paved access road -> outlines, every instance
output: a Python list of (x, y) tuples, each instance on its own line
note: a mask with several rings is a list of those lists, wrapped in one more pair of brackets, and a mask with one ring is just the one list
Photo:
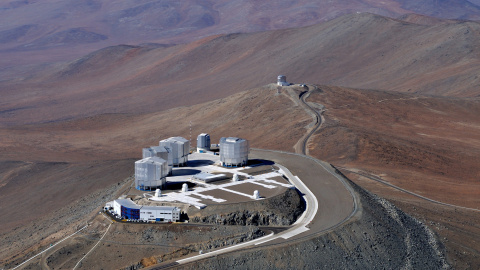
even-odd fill
[(293, 241), (300, 241), (308, 239), (340, 226), (351, 218), (358, 211), (357, 196), (349, 185), (329, 164), (305, 155), (307, 151), (307, 144), (313, 134), (321, 127), (323, 117), (304, 100), (307, 92), (316, 90), (317, 86), (308, 86), (309, 91), (302, 93), (299, 99), (305, 110), (311, 113), (314, 120), (314, 126), (300, 141), (295, 150), (302, 154), (297, 154), (278, 151), (256, 149), (252, 149), (249, 158), (257, 158), (273, 161), (284, 166), (288, 177), (301, 193), (305, 194), (307, 208), (304, 214), (291, 228), (276, 235), (270, 235), (248, 242), (214, 251), (209, 254), (195, 255), (167, 264), (160, 265), (149, 269), (164, 269), (181, 264), (189, 264), (207, 257), (248, 249), (277, 245), (289, 244)]
[[(357, 212), (357, 199), (355, 193), (347, 183), (339, 176), (335, 173), (333, 168), (328, 164), (304, 155), (298, 154), (266, 150), (252, 149), (249, 157), (262, 159), (271, 160), (286, 167), (289, 172), (288, 178), (298, 178), (303, 183), (299, 184), (297, 180), (295, 184), (300, 191), (306, 193), (305, 199), (307, 200), (308, 206), (307, 213), (301, 217), (301, 223), (293, 225), (292, 228), (274, 235), (272, 234), (255, 240), (209, 252), (201, 255), (196, 255), (192, 254), (175, 262), (157, 265), (147, 269), (165, 269), (178, 266), (180, 264), (190, 264), (202, 259), (232, 252), (236, 252), (247, 249), (259, 248), (276, 245), (290, 244), (294, 241), (303, 241), (316, 236), (339, 226), (350, 219)], [(305, 224), (306, 220), (309, 224)]]
[[(333, 168), (327, 163), (302, 155), (265, 150), (256, 149), (251, 151), (251, 158), (260, 158), (273, 161), (276, 163), (286, 166), (293, 175), (296, 176), (306, 185), (316, 198), (318, 202), (318, 209), (309, 226), (309, 230), (295, 236), (288, 240), (307, 238), (334, 228), (342, 224), (354, 215), (357, 209), (357, 199), (355, 193), (347, 183), (340, 176), (335, 173)], [(282, 239), (276, 239), (274, 243), (287, 242)], [(264, 244), (272, 244), (267, 242)]]

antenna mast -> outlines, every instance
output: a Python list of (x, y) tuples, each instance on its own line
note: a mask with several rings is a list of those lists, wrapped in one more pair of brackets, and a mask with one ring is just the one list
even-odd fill
[(192, 121), (189, 122), (190, 130), (190, 144), (192, 141)]

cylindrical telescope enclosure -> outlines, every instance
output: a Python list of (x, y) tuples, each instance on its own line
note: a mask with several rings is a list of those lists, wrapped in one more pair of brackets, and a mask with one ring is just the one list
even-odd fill
[(166, 147), (162, 146), (153, 146), (151, 147), (142, 149), (142, 158), (153, 157), (158, 157), (167, 161), (168, 167), (168, 175), (171, 175), (173, 166), (173, 156), (172, 154)]
[(203, 134), (198, 135), (197, 140), (197, 152), (202, 153), (210, 150), (210, 135), (205, 133), (201, 133)]
[(233, 137), (224, 137), (220, 139), (220, 159), (222, 166), (229, 167), (238, 167), (247, 165), (248, 160), (249, 148), (249, 144), (247, 140), (239, 138)]
[(187, 164), (188, 160), (188, 156), (190, 152), (190, 142), (184, 138), (180, 137), (173, 137), (166, 139), (159, 142), (159, 146), (162, 146), (166, 148), (172, 154), (173, 166), (183, 166)]
[(277, 78), (277, 85), (280, 86), (288, 86), (289, 84), (286, 80), (286, 76), (284, 75), (279, 75)]
[(158, 187), (162, 187), (166, 182), (166, 177), (168, 174), (168, 165), (166, 160), (156, 157), (149, 157), (144, 159), (136, 161), (135, 164), (135, 185), (137, 189), (142, 190), (153, 190)]

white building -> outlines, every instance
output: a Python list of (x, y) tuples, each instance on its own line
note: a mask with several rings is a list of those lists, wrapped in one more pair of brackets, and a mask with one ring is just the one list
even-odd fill
[(284, 75), (278, 75), (277, 80), (277, 85), (280, 86), (287, 86), (291, 85), (286, 81), (286, 76)]
[(142, 206), (140, 210), (140, 220), (149, 221), (158, 221), (175, 222), (180, 220), (180, 209), (176, 207), (160, 206)]
[(220, 146), (220, 159), (222, 166), (229, 167), (238, 167), (247, 165), (248, 161), (249, 148), (249, 144), (247, 140), (235, 137), (222, 137), (219, 144)]
[(206, 133), (201, 133), (203, 134), (198, 135), (197, 140), (197, 152), (202, 153), (204, 153), (210, 150), (210, 145), (211, 141), (210, 139), (210, 135)]
[(163, 187), (166, 182), (166, 177), (169, 173), (168, 165), (166, 160), (156, 157), (149, 157), (135, 162), (135, 187), (140, 190), (153, 190), (159, 187)]
[(175, 222), (180, 220), (180, 209), (176, 207), (160, 206), (148, 206), (138, 205), (129, 199), (117, 199), (112, 202), (106, 203), (107, 207), (111, 207), (113, 204), (113, 211), (118, 217), (126, 219), (141, 220), (149, 222)]
[(168, 165), (168, 175), (172, 175), (173, 163), (173, 154), (166, 147), (162, 146), (150, 146), (152, 147), (142, 149), (142, 158), (144, 159), (150, 157), (157, 157), (166, 160)]
[(187, 164), (188, 160), (188, 156), (190, 152), (190, 142), (184, 138), (182, 137), (172, 137), (167, 139), (166, 139), (159, 142), (159, 146), (162, 146), (166, 148), (172, 153), (173, 165), (174, 166), (183, 166)]

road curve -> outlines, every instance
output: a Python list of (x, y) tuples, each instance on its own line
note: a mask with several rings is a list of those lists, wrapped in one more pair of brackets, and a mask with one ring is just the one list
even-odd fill
[[(245, 250), (290, 244), (294, 241), (303, 241), (317, 236), (342, 225), (355, 215), (358, 209), (358, 197), (343, 177), (337, 174), (329, 164), (306, 155), (308, 142), (311, 137), (321, 126), (322, 119), (321, 114), (310, 106), (305, 100), (307, 92), (303, 92), (299, 98), (303, 107), (314, 116), (314, 127), (302, 138), (300, 143), (301, 149), (296, 149), (300, 154), (272, 150), (252, 149), (250, 157), (270, 160), (288, 167), (280, 166), (290, 180), (304, 196), (307, 206), (306, 212), (290, 229), (276, 235), (271, 234), (265, 237), (237, 245), (225, 248), (204, 254), (188, 257), (175, 262), (157, 266), (150, 269), (165, 269), (181, 264), (190, 264), (212, 256)], [(308, 91), (315, 91), (317, 87), (313, 85), (314, 89)]]
[[(307, 148), (308, 142), (314, 133), (319, 129), (320, 129), (322, 122), (322, 117), (320, 113), (316, 110), (311, 107), (305, 100), (306, 97), (313, 91), (317, 90), (319, 88), (318, 87), (314, 85), (312, 86), (306, 86), (308, 87), (308, 91), (302, 92), (299, 97), (299, 100), (306, 111), (308, 111), (313, 115), (315, 119), (313, 120), (315, 121), (314, 126), (301, 140), (303, 140), (301, 144), (301, 149), (296, 149), (296, 152), (304, 155), (308, 155), (308, 150)], [(313, 87), (312, 91), (310, 88)]]
[[(175, 267), (179, 265), (191, 264), (210, 257), (236, 252), (261, 248), (292, 244), (294, 242), (304, 241), (318, 236), (340, 226), (349, 220), (357, 211), (358, 205), (356, 196), (353, 190), (343, 178), (335, 173), (335, 169), (328, 164), (308, 156), (292, 153), (272, 150), (252, 149), (250, 157), (271, 160), (278, 164), (283, 164), (289, 168), (285, 172), (289, 179), (293, 179), (297, 188), (303, 193), (308, 192), (304, 189), (307, 188), (313, 196), (305, 196), (310, 212), (305, 214), (303, 220), (308, 222), (307, 224), (303, 223), (293, 225), (291, 229), (287, 230), (275, 235), (270, 235), (251, 241), (237, 245), (224, 248), (199, 255), (191, 255), (174, 262), (161, 264), (147, 269), (166, 269)], [(314, 202), (313, 197), (317, 202), (316, 207), (313, 207)], [(298, 181), (304, 183), (299, 185)]]
[[(277, 163), (286, 165), (292, 174), (299, 178), (310, 190), (318, 201), (318, 209), (316, 214), (312, 221), (308, 226), (309, 230), (295, 236), (291, 239), (303, 239), (312, 237), (338, 227), (350, 219), (356, 213), (358, 206), (358, 199), (355, 193), (349, 184), (339, 175), (335, 171), (329, 164), (311, 157), (303, 155), (279, 151), (253, 149), (251, 153), (252, 157), (259, 157), (273, 161)], [(301, 187), (296, 187), (302, 192)]]

